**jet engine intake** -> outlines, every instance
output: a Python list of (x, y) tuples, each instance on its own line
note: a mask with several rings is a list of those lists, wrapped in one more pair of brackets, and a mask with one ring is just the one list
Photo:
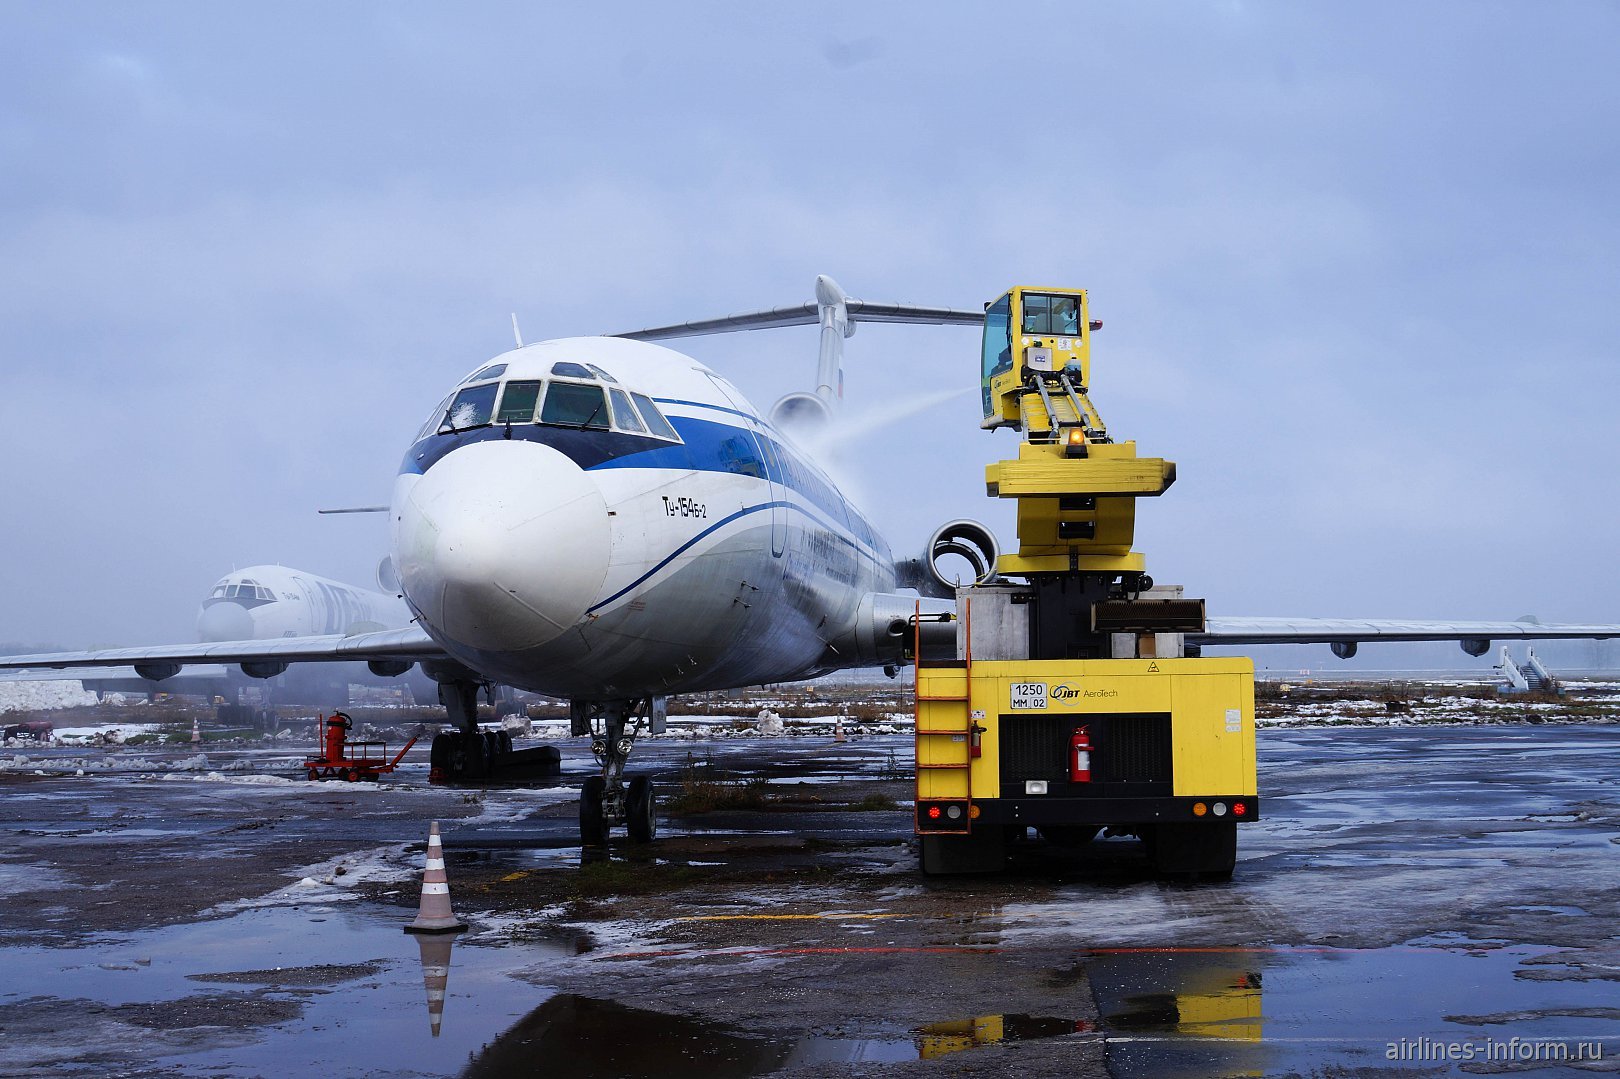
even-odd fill
[[(957, 587), (987, 582), (994, 577), (999, 547), (994, 535), (987, 526), (968, 518), (948, 522), (935, 530), (926, 544), (921, 558), (904, 560), (896, 564), (897, 584), (901, 587), (914, 588), (923, 596), (955, 599)], [(966, 561), (972, 573), (972, 580), (959, 580), (956, 574), (947, 575), (947, 567), (940, 561), (948, 556), (956, 556)]]
[(785, 395), (772, 406), (769, 417), (772, 424), (797, 436), (817, 435), (831, 423), (831, 411), (826, 401), (815, 394), (801, 391)]
[(145, 679), (156, 681), (161, 681), (174, 676), (181, 670), (181, 664), (170, 662), (145, 662), (132, 664), (136, 674)]
[(258, 661), (241, 662), (240, 667), (243, 673), (251, 678), (266, 679), (278, 676), (287, 670), (288, 665), (287, 661), (262, 660)]

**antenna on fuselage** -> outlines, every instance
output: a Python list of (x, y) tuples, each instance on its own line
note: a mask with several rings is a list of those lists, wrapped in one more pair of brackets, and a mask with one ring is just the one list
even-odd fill
[(522, 348), (524, 344), (522, 339), (517, 316), (515, 312), (511, 312), (511, 317), (512, 327), (517, 348)]

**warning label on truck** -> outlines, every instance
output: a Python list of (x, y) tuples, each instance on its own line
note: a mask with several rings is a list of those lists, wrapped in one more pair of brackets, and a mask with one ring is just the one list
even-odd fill
[(1048, 706), (1047, 684), (1042, 682), (1034, 683), (1010, 683), (1010, 710), (1045, 710)]

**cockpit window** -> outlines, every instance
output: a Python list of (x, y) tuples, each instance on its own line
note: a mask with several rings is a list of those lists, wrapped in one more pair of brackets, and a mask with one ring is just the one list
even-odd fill
[(603, 388), (597, 385), (559, 382), (552, 382), (546, 395), (541, 417), (542, 422), (581, 428), (604, 429), (608, 428), (608, 412)]
[(621, 389), (615, 388), (610, 390), (614, 422), (616, 426), (624, 430), (639, 433), (646, 433), (646, 428), (638, 416), (630, 401), (629, 396)]
[(641, 415), (652, 434), (663, 438), (679, 441), (679, 436), (650, 398), (640, 393), (632, 395)]
[(500, 402), (500, 407), (495, 419), (495, 423), (527, 423), (532, 421), (542, 385), (540, 381), (515, 381), (505, 383), (505, 390)]
[(498, 389), (498, 383), (468, 387), (457, 394), (445, 420), (445, 424), (456, 430), (486, 425), (490, 422)]
[(589, 370), (604, 381), (610, 383), (617, 383), (617, 380), (610, 374), (598, 366), (593, 364), (588, 364)]
[(551, 373), (558, 376), (578, 378), (593, 378), (592, 372), (583, 365), (566, 361), (554, 363)]
[(468, 383), (478, 382), (497, 378), (504, 374), (507, 368), (505, 363), (489, 365), (479, 370), (464, 381)]
[(442, 399), (423, 424), (416, 437), (417, 442), (437, 431), (442, 425), (447, 410), (454, 395)]

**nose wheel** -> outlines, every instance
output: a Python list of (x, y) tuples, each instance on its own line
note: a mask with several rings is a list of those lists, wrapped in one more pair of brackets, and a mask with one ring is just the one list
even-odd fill
[(643, 698), (638, 700), (597, 703), (575, 707), (585, 712), (592, 738), (592, 751), (601, 766), (601, 774), (585, 778), (580, 797), (580, 837), (584, 846), (600, 846), (605, 844), (613, 826), (622, 824), (633, 843), (649, 843), (656, 835), (656, 791), (647, 776), (624, 777), (624, 767), (651, 707), (650, 699)]

